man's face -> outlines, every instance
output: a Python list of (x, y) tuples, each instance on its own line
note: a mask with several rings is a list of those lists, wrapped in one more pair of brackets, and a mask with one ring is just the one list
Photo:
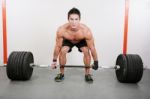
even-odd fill
[(72, 29), (76, 29), (79, 25), (80, 21), (79, 15), (77, 14), (72, 14), (70, 15), (68, 20)]

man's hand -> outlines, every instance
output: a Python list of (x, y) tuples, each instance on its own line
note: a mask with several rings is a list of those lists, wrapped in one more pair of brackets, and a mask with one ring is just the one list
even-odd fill
[(52, 65), (51, 63), (51, 68), (54, 69), (58, 68), (57, 67), (57, 60), (53, 60)]
[(98, 68), (98, 61), (94, 61), (92, 68), (95, 70), (99, 69)]

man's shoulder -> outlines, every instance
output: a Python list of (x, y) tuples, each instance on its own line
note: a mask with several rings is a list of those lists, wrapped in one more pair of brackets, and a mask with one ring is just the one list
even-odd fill
[(88, 26), (82, 23), (80, 23), (80, 26), (85, 29), (89, 27)]
[(84, 24), (80, 24), (82, 30), (86, 32), (88, 32), (90, 30), (88, 26)]
[(66, 30), (67, 26), (68, 28), (68, 23), (64, 24), (58, 27), (58, 31), (62, 32), (62, 31)]
[(83, 30), (88, 31), (89, 29), (90, 28), (86, 25), (81, 23), (80, 25)]
[(57, 30), (57, 36), (59, 37), (63, 37), (64, 33), (65, 32), (68, 25), (66, 24), (59, 26)]

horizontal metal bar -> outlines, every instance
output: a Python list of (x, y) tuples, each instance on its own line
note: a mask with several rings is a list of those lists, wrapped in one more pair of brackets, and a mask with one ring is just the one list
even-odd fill
[[(88, 68), (86, 66), (82, 65), (66, 65), (63, 67), (70, 68)], [(113, 66), (107, 67), (101, 66), (98, 68), (103, 69), (118, 69), (116, 70), (120, 69), (120, 66), (118, 64), (117, 66)], [(50, 67), (50, 65), (40, 65), (32, 63), (29, 65), (32, 67)], [(57, 65), (58, 68), (60, 65)], [(92, 68), (91, 66), (90, 68)]]
[[(110, 67), (103, 66), (99, 66), (99, 69), (114, 69), (119, 70), (120, 68), (120, 66), (118, 65), (114, 66), (108, 66)], [(85, 66), (83, 65), (65, 65), (65, 67), (69, 68), (73, 67), (71, 68), (85, 68)], [(51, 67), (51, 65), (40, 65), (32, 63), (30, 63), (30, 66), (33, 67), (42, 67), (40, 68), (45, 67)], [(150, 68), (148, 68), (148, 66), (144, 64), (143, 65), (143, 70), (147, 70), (146, 69), (150, 70)], [(4, 67), (7, 67), (7, 64), (3, 64)], [(59, 65), (56, 66), (59, 67)]]
[[(66, 67), (71, 68), (69, 67), (78, 68), (86, 68), (88, 66), (78, 65), (67, 65), (63, 66)], [(90, 66), (90, 68), (91, 68), (91, 67)]]
[[(66, 65), (63, 67), (70, 68), (86, 68), (86, 66), (82, 65)], [(32, 67), (50, 67), (50, 65), (40, 65), (32, 63), (29, 65)], [(58, 68), (60, 65), (57, 65)]]

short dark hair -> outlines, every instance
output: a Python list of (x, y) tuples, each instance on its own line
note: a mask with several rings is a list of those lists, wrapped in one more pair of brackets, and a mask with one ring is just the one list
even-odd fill
[(76, 8), (75, 7), (71, 9), (70, 9), (68, 13), (68, 18), (69, 20), (69, 16), (72, 14), (76, 14), (79, 15), (79, 19), (81, 19), (81, 15), (80, 11)]

